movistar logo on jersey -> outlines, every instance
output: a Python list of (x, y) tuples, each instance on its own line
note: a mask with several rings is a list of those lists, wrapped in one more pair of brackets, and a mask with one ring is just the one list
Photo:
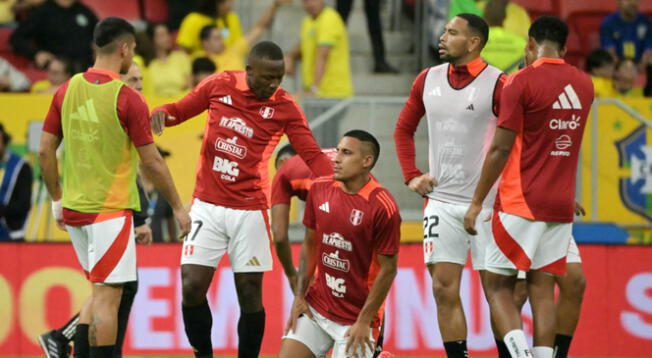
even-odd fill
[(652, 221), (652, 143), (647, 133), (647, 128), (643, 125), (634, 131), (624, 139), (616, 143), (619, 153), (619, 166), (630, 171), (630, 175), (620, 179), (619, 184), (620, 195), (625, 206), (648, 220)]

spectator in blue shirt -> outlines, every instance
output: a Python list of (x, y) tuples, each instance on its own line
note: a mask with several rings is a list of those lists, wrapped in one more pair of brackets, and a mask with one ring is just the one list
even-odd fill
[(652, 21), (644, 14), (639, 12), (639, 0), (618, 0), (619, 11), (608, 16), (602, 23), (600, 29), (601, 44), (603, 49), (607, 50), (616, 57), (632, 59), (643, 67), (647, 64), (652, 64)]

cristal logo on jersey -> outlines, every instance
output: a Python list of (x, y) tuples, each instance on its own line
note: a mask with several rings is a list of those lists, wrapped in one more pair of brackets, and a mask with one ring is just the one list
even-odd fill
[(581, 123), (581, 117), (577, 115), (573, 114), (570, 121), (566, 121), (561, 119), (552, 119), (549, 123), (549, 128), (553, 130), (575, 130), (579, 128)]
[(350, 221), (352, 225), (357, 226), (361, 224), (362, 222), (363, 217), (364, 213), (361, 211), (357, 209), (353, 209), (350, 215)]
[(222, 116), (219, 125), (222, 127), (230, 129), (236, 132), (249, 138), (252, 138), (254, 133), (253, 129), (249, 127), (243, 119), (236, 117), (231, 118)]
[(352, 251), (352, 243), (344, 238), (340, 233), (334, 232), (335, 233), (328, 234), (324, 233), (323, 236), (322, 243), (326, 245), (331, 246), (348, 251)]
[(221, 173), (221, 178), (228, 181), (235, 182), (237, 177), (239, 174), (238, 164), (237, 162), (222, 158), (218, 156), (215, 156), (212, 170)]
[(346, 292), (346, 286), (344, 278), (339, 278), (332, 276), (327, 273), (323, 273), (325, 274), (326, 284), (331, 290), (332, 295), (340, 298), (343, 297)]
[(247, 147), (237, 144), (237, 136), (228, 139), (218, 138), (215, 144), (215, 149), (222, 152), (230, 154), (240, 159), (244, 159), (247, 154)]
[(260, 108), (259, 112), (262, 118), (263, 117), (265, 119), (270, 119), (273, 117), (274, 113), (274, 108), (268, 106), (264, 106)]
[(555, 109), (582, 109), (580, 101), (573, 87), (569, 84), (564, 87), (563, 92), (558, 96), (558, 100), (553, 103), (552, 108)]
[(650, 221), (652, 221), (652, 139), (649, 129), (642, 125), (616, 144), (619, 154), (619, 163), (620, 169), (630, 172), (631, 174), (620, 179), (619, 186), (620, 195), (623, 203), (626, 207)]
[(337, 270), (345, 272), (349, 272), (350, 266), (350, 261), (348, 260), (339, 258), (339, 251), (334, 251), (336, 252), (330, 254), (322, 253), (322, 262), (324, 265)]

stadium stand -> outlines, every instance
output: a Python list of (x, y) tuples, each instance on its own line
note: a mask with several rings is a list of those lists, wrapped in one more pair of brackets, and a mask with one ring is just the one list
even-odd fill
[(130, 21), (134, 21), (139, 20), (143, 17), (141, 13), (141, 0), (135, 0), (107, 1), (105, 0), (82, 0), (82, 2), (93, 10), (100, 19), (111, 16), (118, 16)]

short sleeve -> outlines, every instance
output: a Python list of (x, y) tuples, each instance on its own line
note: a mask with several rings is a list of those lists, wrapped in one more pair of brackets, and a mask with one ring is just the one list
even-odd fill
[(69, 82), (66, 82), (56, 91), (54, 95), (49, 109), (45, 119), (43, 127), (43, 131), (59, 137), (63, 136), (61, 117), (61, 109), (66, 90)]
[(523, 99), (525, 88), (525, 78), (522, 71), (518, 73), (509, 77), (504, 86), (501, 94), (500, 105), (500, 111), (497, 123), (497, 126), (517, 132), (522, 132), (524, 113), (524, 108)]
[(142, 96), (137, 92), (123, 85), (118, 98), (118, 115), (123, 124), (128, 135), (136, 147), (146, 145), (154, 142), (149, 123), (149, 110)]
[(377, 254), (392, 255), (399, 253), (400, 239), (400, 230), (401, 220), (397, 205), (387, 192), (381, 190), (375, 199), (378, 205), (376, 209), (376, 214), (374, 220), (374, 250)]
[(316, 41), (318, 46), (334, 46), (337, 42), (339, 37), (342, 36), (341, 29), (341, 25), (336, 13), (327, 13), (322, 21), (318, 21), (316, 31), (317, 36)]
[(272, 205), (281, 204), (290, 204), (292, 193), (292, 189), (290, 180), (287, 175), (288, 162), (275, 174), (272, 184), (272, 190), (271, 203)]
[(304, 213), (303, 223), (306, 227), (314, 230), (316, 227), (316, 222), (314, 206), (314, 201), (313, 196), (318, 195), (314, 189), (316, 184), (313, 184), (309, 192), (307, 197), (305, 206)]

